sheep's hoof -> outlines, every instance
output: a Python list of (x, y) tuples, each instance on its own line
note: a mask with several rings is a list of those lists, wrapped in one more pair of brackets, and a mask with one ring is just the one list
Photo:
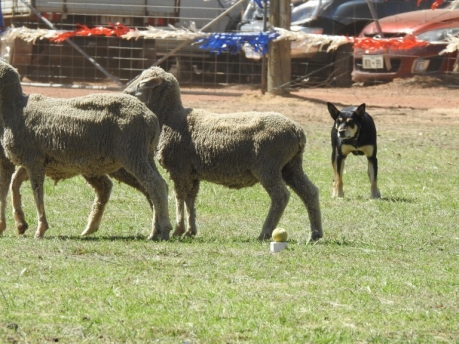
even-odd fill
[(24, 223), (18, 224), (16, 225), (17, 231), (19, 235), (23, 235), (26, 231), (28, 229), (28, 225), (25, 221)]
[(263, 233), (262, 232), (258, 238), (258, 240), (262, 241), (271, 239), (271, 234)]
[(81, 236), (87, 236), (94, 233), (98, 231), (98, 228), (91, 228), (89, 227), (85, 229), (81, 234)]
[(190, 230), (188, 230), (185, 234), (186, 237), (191, 237), (189, 238), (195, 237), (197, 233)]
[(182, 227), (184, 226), (176, 226), (176, 227), (173, 233), (173, 237), (181, 237), (185, 232), (184, 228)]
[(159, 236), (156, 234), (152, 234), (148, 236), (147, 239), (147, 240), (152, 241), (159, 241)]
[(155, 241), (159, 241), (161, 236), (161, 231), (156, 229), (155, 229), (152, 234), (150, 234), (147, 238), (147, 240)]
[(168, 241), (169, 239), (169, 234), (161, 235), (158, 233), (154, 233), (147, 237), (147, 240), (156, 241)]
[(34, 238), (35, 239), (39, 240), (44, 238), (44, 233), (36, 232)]
[(164, 241), (168, 241), (170, 239), (170, 235), (169, 233), (171, 232), (167, 231), (163, 231), (165, 232), (161, 235), (161, 240)]
[(381, 197), (380, 191), (378, 189), (377, 191), (371, 194), (370, 198), (373, 199), (380, 199)]
[(312, 241), (316, 241), (322, 238), (323, 236), (323, 232), (313, 231), (311, 234), (311, 239)]

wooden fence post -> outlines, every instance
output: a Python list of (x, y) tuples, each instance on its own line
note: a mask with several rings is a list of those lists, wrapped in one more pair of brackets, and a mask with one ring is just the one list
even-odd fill
[[(268, 49), (268, 92), (279, 95), (288, 94), (288, 88), (290, 87), (291, 75), (291, 50), (290, 52), (291, 42), (288, 40), (282, 40), (277, 42), (270, 42)], [(270, 0), (270, 11), (269, 20), (271, 28), (277, 27), (290, 30), (291, 18), (291, 13), (290, 0)]]

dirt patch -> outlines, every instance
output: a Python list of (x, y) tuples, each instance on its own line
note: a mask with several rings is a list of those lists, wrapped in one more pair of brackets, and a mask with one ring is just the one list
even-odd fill
[[(421, 125), (459, 126), (459, 88), (450, 87), (442, 80), (434, 78), (413, 78), (409, 79), (400, 79), (390, 83), (372, 86), (355, 85), (348, 89), (328, 88), (314, 88), (292, 91), (289, 96), (276, 96), (269, 93), (262, 95), (260, 91), (255, 90), (240, 90), (228, 92), (224, 90), (183, 90), (182, 100), (185, 107), (203, 108), (219, 113), (243, 111), (277, 111), (303, 124), (313, 122), (319, 124), (330, 124), (330, 118), (326, 106), (326, 102), (332, 102), (338, 107), (359, 105), (365, 102), (368, 110), (379, 124), (401, 126), (410, 124)], [(36, 93), (56, 97), (75, 97), (95, 93), (117, 92), (101, 90), (23, 86), (25, 94)]]

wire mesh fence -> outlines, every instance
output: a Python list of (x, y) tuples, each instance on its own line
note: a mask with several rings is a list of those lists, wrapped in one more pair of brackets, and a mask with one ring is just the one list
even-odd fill
[[(230, 83), (254, 83), (257, 78), (249, 73), (253, 61), (249, 61), (246, 67), (241, 59), (242, 55), (222, 54), (218, 55), (201, 49), (191, 41), (173, 54), (169, 53), (185, 41), (180, 39), (126, 39), (119, 37), (84, 36), (68, 38), (85, 52), (84, 56), (67, 42), (58, 43), (45, 38), (33, 41), (16, 38), (11, 41), (2, 41), (2, 57), (6, 58), (19, 70), (24, 82), (83, 85), (88, 84), (109, 84), (118, 79), (121, 84), (125, 84), (144, 69), (157, 63), (162, 57), (166, 58), (158, 65), (166, 70), (174, 72), (183, 84), (216, 87)], [(119, 22), (131, 29), (144, 30), (149, 26), (173, 31), (173, 27), (202, 27), (212, 21), (233, 4), (227, 0), (208, 1), (198, 0), (100, 1), (96, 3), (85, 0), (65, 1), (25, 1), (34, 9), (36, 13), (20, 0), (1, 1), (5, 28), (27, 28), (33, 30), (57, 30), (72, 31), (78, 28), (106, 27)], [(217, 21), (207, 30), (213, 32), (235, 31), (245, 5), (242, 1), (240, 5)], [(107, 77), (104, 70), (114, 77)]]
[[(145, 69), (153, 65), (158, 65), (176, 76), (183, 88), (197, 87), (210, 89), (260, 88), (262, 79), (262, 59), (247, 47), (235, 53), (216, 53), (203, 49), (192, 40), (169, 37), (127, 39), (116, 35), (102, 36), (88, 34), (84, 36), (74, 36), (60, 43), (49, 39), (24, 38), (2, 39), (0, 55), (18, 69), (24, 83), (100, 87), (121, 87)], [(5, 28), (26, 28), (30, 30), (53, 30), (65, 32), (100, 27), (110, 28), (119, 23), (130, 29), (142, 31), (152, 27), (171, 32), (180, 28), (191, 28), (196, 32), (205, 27), (207, 32), (220, 33), (254, 32), (263, 30), (260, 10), (252, 0), (141, 0), (100, 0), (96, 2), (85, 0), (1, 0)], [(404, 68), (400, 52), (384, 52), (384, 66), (378, 69), (368, 68), (362, 63), (368, 52), (361, 53), (354, 59), (355, 52), (351, 43), (342, 45), (329, 51), (330, 44), (317, 41), (315, 46), (293, 41), (291, 52), (291, 88), (325, 86), (349, 87), (353, 84), (352, 72), (373, 76), (373, 82), (385, 82), (391, 78), (382, 74)], [(358, 36), (364, 27), (373, 20), (368, 1), (333, 0), (323, 1), (310, 0), (306, 2), (292, 1), (292, 24), (301, 27), (300, 31), (313, 34), (348, 37)], [(456, 80), (453, 74), (457, 72), (456, 52), (441, 56), (438, 48), (433, 56), (423, 57), (430, 54), (428, 47), (418, 49), (417, 54), (424, 58), (417, 65), (420, 73), (450, 75), (449, 80)], [(392, 0), (371, 1), (379, 17), (414, 10), (430, 9), (434, 0)], [(451, 21), (451, 26), (459, 24), (458, 11), (450, 11), (441, 22)], [(425, 14), (424, 22), (435, 20)], [(367, 37), (378, 36), (378, 32)], [(378, 58), (383, 54), (376, 52)]]

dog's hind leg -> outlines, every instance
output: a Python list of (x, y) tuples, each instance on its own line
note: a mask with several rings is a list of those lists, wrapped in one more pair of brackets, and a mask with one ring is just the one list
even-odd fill
[(323, 237), (323, 233), (319, 197), (319, 190), (309, 179), (304, 172), (302, 168), (302, 159), (300, 155), (298, 155), (284, 167), (282, 171), (282, 177), (285, 182), (300, 198), (306, 206), (310, 223), (311, 231), (311, 240), (317, 240)]
[(368, 175), (370, 180), (371, 188), (371, 198), (373, 199), (377, 199), (381, 197), (380, 191), (379, 190), (377, 186), (377, 182), (378, 164), (377, 158), (374, 156), (372, 157), (368, 157)]
[(346, 156), (340, 155), (334, 155), (337, 153), (335, 153), (332, 158), (332, 163), (334, 171), (333, 188), (333, 197), (340, 197), (340, 198), (344, 197), (343, 182), (342, 175), (343, 177), (344, 168), (344, 164)]

